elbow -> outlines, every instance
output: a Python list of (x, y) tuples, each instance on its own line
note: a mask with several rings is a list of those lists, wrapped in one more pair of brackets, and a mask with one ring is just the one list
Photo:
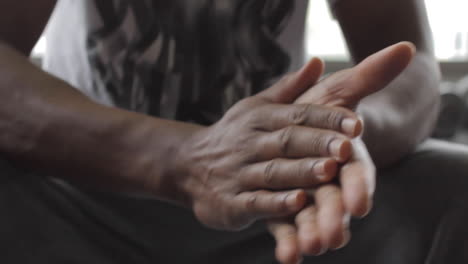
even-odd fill
[(419, 55), (423, 61), (424, 65), (426, 65), (426, 82), (425, 84), (427, 93), (421, 96), (426, 97), (421, 101), (425, 103), (422, 109), (422, 112), (418, 113), (418, 117), (422, 120), (421, 124), (420, 135), (415, 142), (412, 143), (416, 146), (431, 136), (436, 126), (439, 117), (441, 104), (440, 88), (441, 76), (441, 72), (439, 64), (433, 54), (423, 53)]

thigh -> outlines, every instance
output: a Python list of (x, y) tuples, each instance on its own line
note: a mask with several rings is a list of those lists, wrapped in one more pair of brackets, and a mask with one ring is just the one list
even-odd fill
[(141, 264), (152, 263), (272, 263), (274, 242), (267, 234), (264, 228), (259, 224), (241, 232), (222, 232), (203, 227), (188, 210), (152, 199), (107, 192), (87, 190), (74, 187), (65, 182), (52, 179), (21, 170), (0, 158), (0, 212), (0, 256), (0, 263), (50, 264), (59, 263), (114, 263), (137, 263)]
[[(201, 226), (187, 210), (149, 199), (138, 199), (116, 194), (96, 192), (81, 192), (53, 184), (41, 177), (18, 171), (0, 159), (0, 208), (6, 214), (0, 217), (0, 260), (4, 263), (81, 263), (274, 263), (274, 241), (260, 224), (241, 232), (234, 233), (214, 231)], [(467, 233), (464, 223), (468, 220), (467, 210), (464, 201), (468, 184), (468, 148), (438, 141), (429, 141), (421, 146), (416, 152), (391, 169), (379, 172), (374, 210), (365, 219), (353, 221), (352, 225), (353, 237), (349, 245), (341, 250), (318, 257), (305, 259), (305, 263), (400, 263), (464, 263)]]
[[(436, 260), (452, 258), (456, 264), (463, 256), (463, 247), (452, 240), (455, 233), (462, 243), (467, 236), (461, 235), (464, 230), (463, 222), (468, 220), (465, 207), (459, 205), (468, 189), (468, 147), (437, 141), (428, 141), (412, 154), (390, 169), (379, 172), (374, 209), (366, 218), (352, 222), (353, 238), (348, 246), (335, 252), (331, 252), (319, 257), (306, 258), (305, 263), (354, 263), (385, 264), (444, 263)], [(117, 214), (119, 219), (138, 229), (138, 238), (147, 245), (154, 261), (177, 263), (274, 263), (274, 241), (260, 224), (240, 232), (231, 233), (212, 230), (202, 227), (188, 210), (151, 200), (132, 199), (111, 194), (106, 195), (98, 194), (98, 201)]]
[[(333, 264), (342, 263), (384, 264), (429, 263), (445, 263), (436, 261), (450, 256), (455, 260), (450, 263), (459, 263), (463, 247), (457, 247), (452, 239), (454, 234), (465, 242), (465, 236), (459, 235), (464, 229), (463, 222), (468, 220), (465, 207), (456, 205), (463, 200), (468, 183), (468, 147), (437, 141), (428, 141), (412, 154), (390, 169), (379, 172), (374, 209), (366, 218), (352, 222), (353, 238), (348, 246), (335, 252), (331, 252), (319, 257), (306, 258), (305, 263)], [(244, 231), (232, 233), (211, 230), (200, 225), (189, 211), (157, 201), (136, 199), (110, 194), (95, 193), (90, 195), (104, 207), (109, 209), (119, 216), (113, 219), (126, 223), (137, 230), (137, 238), (145, 244), (155, 262), (188, 263), (276, 263), (274, 259), (274, 241), (260, 223)]]
[(352, 228), (353, 238), (348, 246), (335, 252), (328, 253), (323, 256), (314, 258), (308, 258), (305, 263), (375, 263), (384, 264), (397, 263), (401, 264), (410, 263), (468, 263), (468, 236), (466, 224), (468, 220), (468, 206), (465, 202), (468, 198), (468, 147), (440, 141), (430, 140), (419, 147), (417, 151), (390, 169), (379, 171), (374, 210), (364, 219), (353, 221)]
[(0, 221), (0, 262), (5, 264), (14, 263), (114, 263), (150, 263), (144, 259), (142, 252), (135, 253), (137, 249), (112, 230), (106, 225), (102, 224), (96, 216), (88, 214), (88, 208), (83, 208), (84, 203), (77, 200), (68, 193), (45, 177), (32, 174), (17, 168), (0, 158)]

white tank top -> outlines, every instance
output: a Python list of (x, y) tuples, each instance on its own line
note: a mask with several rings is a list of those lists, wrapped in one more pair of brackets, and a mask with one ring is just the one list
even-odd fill
[[(129, 4), (130, 8), (120, 8), (117, 3), (113, 11), (120, 16), (119, 25), (122, 29), (116, 34), (106, 32), (104, 24), (112, 22), (112, 17), (104, 17), (100, 6), (93, 1), (71, 0), (59, 0), (46, 29), (47, 51), (44, 61), (44, 66), (47, 71), (68, 82), (90, 97), (102, 104), (118, 106), (167, 118), (185, 119), (198, 121), (200, 115), (202, 121), (211, 122), (219, 118), (220, 112), (224, 111), (237, 100), (256, 92), (254, 85), (247, 80), (251, 75), (238, 72), (231, 76), (234, 84), (217, 81), (211, 84), (213, 87), (222, 86), (232, 86), (245, 82), (245, 92), (227, 88), (219, 100), (220, 106), (207, 105), (208, 101), (203, 98), (203, 88), (196, 84), (189, 95), (184, 94), (187, 85), (183, 74), (164, 74), (166, 69), (175, 70), (178, 64), (183, 65), (184, 58), (177, 55), (178, 42), (162, 34), (155, 35), (148, 45), (138, 53), (128, 53), (128, 47), (138, 49), (138, 43), (133, 43), (131, 39), (140, 38), (144, 42), (144, 33), (141, 29), (145, 24), (140, 21), (149, 8), (143, 8), (142, 2), (152, 6), (156, 1), (134, 0), (135, 5)], [(303, 65), (305, 58), (304, 37), (308, 0), (294, 0), (294, 8), (289, 14), (289, 21), (275, 40), (290, 57), (289, 71), (296, 70)], [(147, 71), (147, 75), (162, 80), (160, 90), (126, 89), (130, 87), (145, 86), (145, 78), (134, 78), (140, 71)], [(201, 108), (195, 117), (182, 113)], [(192, 84), (203, 78), (203, 73), (193, 77)], [(95, 36), (100, 40), (95, 43), (90, 35)], [(153, 101), (159, 101), (155, 106), (151, 105)], [(199, 56), (196, 60), (203, 60), (203, 56)], [(220, 13), (223, 7), (216, 7)], [(189, 107), (181, 110), (181, 105)], [(211, 65), (209, 61), (202, 65)], [(154, 67), (146, 65), (159, 64)], [(221, 63), (218, 67), (226, 67)], [(152, 98), (148, 104), (147, 98)], [(162, 5), (168, 1), (161, 1)], [(159, 70), (153, 71), (156, 66)], [(173, 89), (180, 86), (182, 89)], [(125, 3), (134, 1), (121, 1)]]

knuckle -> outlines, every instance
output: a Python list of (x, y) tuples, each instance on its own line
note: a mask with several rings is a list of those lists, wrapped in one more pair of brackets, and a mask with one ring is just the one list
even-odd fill
[(341, 127), (341, 122), (342, 122), (344, 118), (344, 114), (342, 112), (335, 110), (333, 111), (329, 111), (326, 115), (325, 121), (328, 127), (329, 127), (332, 129), (340, 129)]
[[(256, 111), (252, 111), (252, 109), (256, 109), (260, 105), (262, 105), (260, 98), (258, 98), (254, 96), (250, 97), (248, 97), (243, 99), (238, 102), (232, 107), (227, 111), (223, 118), (227, 120), (227, 121), (231, 121), (239, 118), (242, 116), (246, 116), (255, 115)], [(246, 115), (247, 111), (249, 111), (250, 115)]]
[[(239, 178), (238, 176), (239, 182), (239, 187), (242, 189), (247, 189), (252, 187), (252, 171), (251, 167), (242, 167), (239, 172)], [(237, 190), (240, 191), (242, 190)]]
[(314, 152), (320, 153), (326, 155), (328, 154), (328, 147), (332, 140), (333, 140), (332, 137), (330, 137), (326, 136), (319, 132), (316, 135), (311, 141), (311, 147), (316, 151)]
[(301, 105), (297, 105), (299, 106), (293, 108), (293, 110), (289, 112), (288, 121), (293, 124), (296, 125), (302, 125), (306, 123), (308, 119), (308, 114), (311, 110), (312, 106), (308, 104), (305, 104)]
[(249, 211), (255, 210), (256, 208), (258, 197), (258, 193), (251, 193), (247, 198), (245, 202), (245, 208)]
[(258, 104), (254, 106), (250, 106), (246, 109), (249, 109), (249, 113), (245, 115), (244, 114), (244, 119), (246, 127), (248, 127), (254, 130), (261, 130), (261, 131), (265, 130), (268, 125), (269, 122), (272, 109), (271, 105), (267, 104)]
[(250, 112), (250, 114), (246, 115), (246, 122), (248, 126), (253, 128), (256, 129), (261, 128), (261, 127), (263, 123), (263, 119), (262, 108), (258, 108)]
[(273, 183), (274, 179), (275, 169), (277, 165), (277, 161), (275, 160), (270, 160), (265, 167), (264, 172), (264, 183), (268, 185), (274, 184)]
[(257, 148), (252, 147), (258, 144), (258, 137), (257, 133), (249, 133), (251, 134), (243, 135), (238, 135), (238, 137), (237, 142), (234, 143), (229, 151), (229, 153), (236, 157), (238, 160), (242, 162), (247, 161), (252, 161), (255, 157), (257, 152), (258, 152)]
[(270, 105), (262, 105), (250, 111), (248, 115), (246, 115), (246, 125), (250, 128), (257, 131), (262, 131), (269, 130), (270, 123), (271, 123), (275, 120), (273, 119), (272, 118), (272, 112), (274, 111), (274, 107)]
[(279, 136), (279, 144), (280, 144), (279, 148), (280, 154), (285, 155), (287, 155), (290, 151), (290, 145), (292, 137), (294, 132), (294, 128), (292, 127), (285, 127), (281, 132)]

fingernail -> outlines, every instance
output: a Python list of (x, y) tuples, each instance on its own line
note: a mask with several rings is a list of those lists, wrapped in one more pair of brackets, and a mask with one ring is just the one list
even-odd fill
[(320, 249), (320, 251), (314, 256), (319, 256), (325, 254), (327, 252), (327, 248), (322, 246)]
[(346, 246), (349, 242), (351, 238), (351, 234), (349, 230), (347, 230), (344, 232), (342, 244), (336, 248), (336, 250), (340, 249)]
[(411, 49), (412, 54), (414, 55), (417, 51), (417, 49), (415, 45), (414, 44), (414, 43), (406, 41), (404, 43), (408, 45)]
[(335, 160), (329, 159), (330, 160), (318, 161), (314, 167), (314, 172), (318, 180), (323, 181), (325, 181), (329, 179), (335, 175), (337, 170), (337, 165)]
[(367, 216), (371, 211), (373, 203), (372, 199), (369, 199), (367, 205), (365, 213), (363, 214), (361, 218), (363, 218)]
[(305, 203), (306, 202), (301, 200), (301, 199), (305, 200), (305, 198), (301, 198), (301, 197), (302, 196), (297, 193), (292, 193), (294, 194), (288, 193), (285, 198), (286, 200), (286, 204), (288, 207), (289, 208), (294, 210), (299, 209), (301, 208), (303, 203)]
[(340, 161), (344, 161), (348, 159), (351, 154), (351, 146), (350, 142), (342, 139), (335, 139), (330, 143), (329, 148), (329, 153)]
[(343, 217), (343, 225), (345, 228), (346, 230), (349, 227), (350, 223), (351, 215), (349, 213), (345, 213)]
[(346, 118), (342, 121), (341, 125), (343, 132), (352, 137), (356, 137), (357, 136), (361, 133), (362, 127), (361, 122), (358, 120), (351, 118)]

